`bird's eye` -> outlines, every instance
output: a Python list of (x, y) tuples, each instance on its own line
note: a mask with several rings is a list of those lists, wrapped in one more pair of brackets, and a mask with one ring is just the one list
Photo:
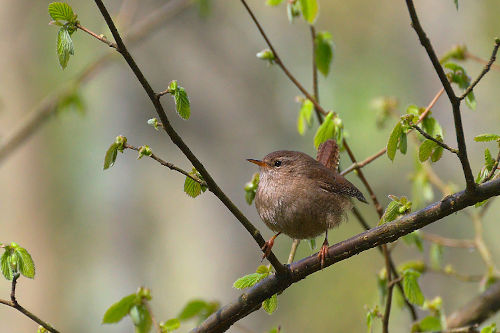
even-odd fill
[(276, 167), (280, 167), (282, 163), (280, 160), (278, 160), (274, 162), (274, 166)]

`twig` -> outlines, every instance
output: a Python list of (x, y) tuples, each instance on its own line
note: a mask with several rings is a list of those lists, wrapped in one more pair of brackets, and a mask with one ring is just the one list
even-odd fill
[[(386, 244), (382, 245), (383, 254), (385, 258), (386, 271), (387, 277), (387, 281), (391, 282), (387, 285), (387, 289), (386, 304), (384, 309), (384, 313), (382, 321), (382, 329), (383, 333), (389, 333), (389, 321), (392, 302), (392, 299), (394, 284), (398, 282), (392, 283), (392, 277), (390, 266), (390, 258), (389, 251)], [(398, 278), (395, 280), (399, 280), (399, 276)]]
[(491, 170), (483, 181), (482, 181), (483, 183), (489, 181), (493, 177), (499, 166), (500, 160), (500, 149), (499, 151), (496, 160)]
[(301, 240), (299, 239), (293, 239), (292, 245), (289, 256), (287, 263), (287, 264), (291, 264), (293, 262), (298, 246), (299, 245)]
[[(117, 45), (117, 50), (123, 57), (141, 84), (148, 96), (162, 122), (163, 128), (173, 142), (188, 159), (202, 176), (206, 182), (209, 190), (224, 204), (252, 236), (260, 248), (266, 243), (260, 232), (243, 214), (226, 195), (220, 188), (201, 162), (192, 152), (179, 135), (171, 125), (163, 107), (156, 95), (153, 89), (139, 68), (134, 59), (128, 51), (109, 13), (101, 0), (94, 0), (108, 26), (114, 38)], [(273, 265), (277, 275), (287, 275), (287, 268), (280, 263), (272, 251), (268, 257), (269, 262)]]
[[(160, 158), (156, 155), (153, 152), (149, 157), (155, 160), (161, 164), (162, 165), (170, 169), (178, 172), (193, 180), (203, 186), (208, 186), (206, 182), (192, 175), (188, 172), (180, 168), (169, 162), (167, 162)], [(140, 152), (140, 148), (128, 144), (124, 144), (124, 148), (126, 148)]]
[[(318, 73), (316, 61), (316, 51), (317, 53), (316, 44), (316, 33), (314, 25), (310, 25), (311, 38), (312, 42), (312, 65), (313, 91), (315, 100), (319, 103), (319, 99), (318, 78)], [(321, 124), (322, 122), (322, 116), (320, 111), (316, 106), (315, 108), (315, 112), (319, 123)]]
[(423, 47), (424, 47), (449, 99), (452, 106), (453, 115), (458, 147), (458, 156), (460, 160), (466, 182), (466, 187), (467, 191), (474, 191), (476, 185), (467, 155), (465, 139), (460, 110), (460, 104), (461, 100), (456, 96), (438, 59), (430, 41), (425, 32), (420, 24), (414, 5), (413, 0), (406, 0), (407, 6), (412, 24)]
[(0, 304), (4, 304), (17, 310), (38, 324), (42, 326), (47, 330), (54, 333), (58, 333), (60, 332), (51, 326), (51, 325), (39, 318), (31, 312), (19, 304), (16, 298), (16, 293), (15, 295), (16, 289), (17, 280), (21, 274), (18, 273), (13, 276), (11, 288), (10, 301), (6, 300), (0, 299)]
[[(465, 57), (466, 59), (470, 59), (482, 64), (486, 65), (487, 64), (489, 60), (484, 59), (473, 54), (467, 51), (466, 53), (465, 51)], [(492, 70), (495, 70), (500, 71), (500, 65), (499, 65), (493, 63), (491, 67)]]
[(489, 60), (479, 75), (469, 86), (465, 91), (458, 99), (462, 100), (470, 93), (483, 77), (490, 69), (492, 64), (495, 62), (497, 53), (500, 46), (500, 39), (496, 37), (495, 42), (495, 43), (491, 56)]
[(482, 220), (478, 213), (474, 212), (472, 215), (472, 219), (474, 226), (475, 236), (474, 241), (477, 249), (483, 261), (486, 265), (489, 271), (494, 273), (498, 275), (498, 271), (492, 258), (491, 252), (490, 252), (485, 243), (483, 237), (483, 231)]
[[(420, 210), (403, 216), (393, 221), (389, 222), (334, 245), (328, 249), (328, 255), (325, 262), (325, 268), (374, 247), (394, 241), (406, 234), (442, 219), (447, 216), (488, 198), (500, 195), (500, 178), (478, 186), (474, 192), (464, 191), (451, 195)], [(213, 314), (192, 332), (218, 332), (228, 329), (233, 323), (257, 310), (262, 302), (273, 295), (286, 289), (295, 283), (320, 270), (322, 265), (316, 253), (290, 265), (290, 275), (282, 278), (271, 276), (263, 280), (238, 297), (235, 301), (223, 307)]]
[(449, 238), (434, 234), (420, 231), (422, 238), (436, 244), (448, 247), (463, 248), (468, 249), (472, 249), (476, 247), (476, 244), (474, 240), (464, 239), (455, 239)]
[(449, 277), (453, 277), (463, 282), (475, 282), (475, 283), (479, 282), (483, 279), (483, 275), (468, 275), (459, 273), (454, 270), (449, 271), (445, 269), (436, 269), (430, 268), (429, 270), (432, 272), (444, 275)]
[(428, 139), (434, 142), (443, 148), (455, 154), (458, 154), (458, 150), (450, 147), (443, 142), (440, 141), (430, 135), (424, 131), (419, 127), (415, 125), (412, 125), (411, 127), (416, 130), (423, 136), (427, 139)]
[(79, 29), (83, 31), (97, 39), (102, 42), (115, 49), (117, 49), (117, 45), (115, 43), (108, 41), (104, 35), (98, 35), (80, 24), (81, 23), (77, 23), (75, 26)]

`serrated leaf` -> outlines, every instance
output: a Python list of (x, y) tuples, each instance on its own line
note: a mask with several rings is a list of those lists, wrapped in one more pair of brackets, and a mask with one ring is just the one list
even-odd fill
[(314, 145), (317, 150), (319, 146), (319, 145), (327, 140), (335, 137), (335, 125), (333, 120), (334, 114), (333, 112), (330, 112), (324, 119), (323, 123), (319, 126), (315, 135), (314, 140)]
[(190, 103), (186, 92), (184, 88), (182, 87), (178, 87), (175, 91), (174, 95), (177, 113), (178, 113), (180, 117), (187, 120), (190, 116)]
[(25, 249), (21, 247), (16, 247), (14, 251), (17, 256), (18, 260), (17, 259), (18, 262), (19, 272), (23, 275), (28, 278), (34, 278), (35, 274), (35, 266), (31, 256), (26, 249)]
[(283, 2), (283, 0), (266, 0), (266, 5), (271, 6), (277, 6)]
[(317, 0), (300, 0), (300, 2), (302, 13), (304, 18), (308, 23), (313, 24), (316, 19), (318, 12), (319, 9)]
[(200, 184), (189, 177), (186, 177), (184, 185), (184, 192), (188, 195), (194, 198), (201, 194), (202, 188), (202, 186)]
[(399, 214), (399, 209), (402, 205), (397, 201), (391, 201), (388, 205), (379, 223), (379, 225), (395, 220), (398, 216)]
[(399, 145), (399, 149), (400, 151), (403, 155), (406, 154), (407, 150), (407, 135), (403, 132), (402, 131), (400, 138)]
[(105, 155), (104, 164), (103, 169), (105, 170), (113, 166), (116, 160), (118, 149), (118, 145), (117, 143), (113, 143), (108, 149)]
[(237, 289), (243, 289), (251, 287), (259, 282), (263, 279), (269, 275), (267, 274), (257, 273), (253, 273), (244, 276), (238, 279), (234, 282), (233, 287)]
[(198, 315), (208, 306), (207, 302), (197, 299), (189, 302), (188, 302), (177, 317), (180, 321), (184, 321), (192, 318)]
[(56, 21), (59, 20), (64, 20), (69, 22), (73, 22), (75, 18), (75, 16), (71, 7), (66, 3), (58, 2), (53, 2), (55, 3), (50, 3), (48, 7), (48, 12), (51, 18)]
[(112, 305), (108, 309), (104, 315), (102, 321), (103, 324), (110, 323), (116, 323), (118, 322), (129, 313), (132, 307), (137, 301), (137, 297), (135, 293), (124, 297), (119, 301)]
[(442, 245), (434, 243), (430, 246), (429, 254), (431, 266), (432, 268), (437, 270), (441, 269), (443, 261), (443, 249)]
[(387, 146), (387, 154), (390, 160), (392, 161), (394, 160), (398, 144), (399, 139), (402, 133), (402, 126), (401, 122), (398, 122), (393, 129), (390, 135)]
[(317, 68), (325, 77), (328, 75), (333, 56), (332, 37), (330, 33), (326, 31), (316, 33), (315, 44), (315, 59)]
[(174, 318), (162, 323), (160, 323), (160, 328), (162, 333), (168, 333), (178, 329), (180, 327), (180, 323), (179, 319), (175, 318)]
[(442, 156), (444, 149), (442, 146), (438, 146), (438, 144), (432, 153), (431, 156), (431, 161), (435, 163), (436, 162), (440, 160)]
[(305, 99), (302, 103), (299, 113), (297, 121), (297, 129), (300, 135), (304, 135), (305, 134), (306, 126), (309, 127), (312, 125), (312, 115), (314, 107), (313, 103), (308, 99)]
[(13, 274), (10, 263), (10, 259), (11, 251), (6, 249), (1, 258), (0, 257), (0, 262), (2, 273), (7, 280), (12, 280), (13, 278)]
[(269, 314), (271, 314), (276, 310), (277, 306), (277, 296), (275, 293), (274, 295), (264, 301), (262, 304), (263, 309)]
[(57, 45), (57, 51), (59, 62), (62, 68), (65, 69), (69, 60), (70, 56), (74, 54), (74, 49), (72, 40), (70, 34), (66, 28), (62, 27), (58, 32)]
[(475, 137), (474, 136), (474, 141), (479, 142), (486, 142), (491, 141), (500, 140), (500, 135), (494, 134), (486, 133), (484, 134), (479, 135)]
[(269, 269), (268, 267), (264, 265), (261, 265), (257, 268), (256, 273), (262, 274), (266, 274), (270, 273)]
[(152, 321), (151, 316), (149, 312), (144, 304), (136, 304), (131, 308), (130, 313), (130, 317), (135, 327), (135, 333), (146, 333), (150, 332), (152, 325)]
[(438, 146), (434, 141), (427, 139), (420, 145), (419, 150), (419, 160), (422, 162), (426, 161), (431, 155), (434, 148), (438, 147)]
[(425, 300), (425, 298), (420, 288), (418, 283), (418, 279), (420, 275), (420, 273), (414, 270), (410, 269), (403, 272), (403, 287), (404, 293), (409, 302), (418, 306), (422, 306)]
[(440, 318), (433, 316), (428, 316), (424, 318), (418, 323), (418, 328), (419, 328), (418, 332), (428, 332), (441, 331), (442, 329), (441, 322)]
[(488, 148), (486, 148), (484, 153), (485, 161), (485, 165), (487, 169), (487, 170), (491, 171), (496, 162), (493, 158)]
[(477, 101), (476, 101), (474, 93), (472, 91), (468, 93), (465, 98), (466, 105), (472, 110), (475, 110), (477, 106)]

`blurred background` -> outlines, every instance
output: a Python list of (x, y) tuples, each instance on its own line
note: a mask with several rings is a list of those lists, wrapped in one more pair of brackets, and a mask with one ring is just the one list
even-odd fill
[[(156, 115), (142, 88), (121, 58), (101, 68), (80, 90), (87, 112), (63, 112), (39, 123), (39, 129), (0, 164), (0, 242), (16, 242), (30, 251), (36, 264), (35, 280), (21, 278), (18, 284), (18, 301), (63, 332), (132, 332), (129, 318), (117, 325), (100, 325), (105, 309), (141, 285), (152, 289), (152, 307), (158, 321), (175, 317), (186, 302), (197, 297), (226, 304), (241, 294), (231, 286), (238, 277), (255, 271), (262, 254), (248, 233), (209, 191), (193, 200), (183, 193), (184, 177), (148, 159), (136, 160), (136, 152), (128, 151), (119, 155), (115, 166), (103, 172), (104, 153), (117, 135), (125, 135), (132, 146), (147, 144), (161, 157), (188, 171), (192, 166), (162, 131), (156, 131), (145, 122)], [(177, 117), (171, 97), (161, 99), (174, 126), (222, 188), (268, 239), (272, 234), (260, 220), (254, 207), (245, 202), (243, 187), (257, 169), (244, 159), (259, 158), (277, 149), (301, 150), (315, 156), (313, 137), (317, 123), (303, 137), (297, 133), (296, 122), (299, 105), (293, 99), (300, 93), (276, 66), (268, 66), (254, 55), (267, 46), (239, 1), (212, 0), (205, 16), (195, 4), (178, 11), (129, 49), (156, 91), (165, 90), (169, 82), (176, 78), (189, 94), (193, 114), (188, 122)], [(320, 76), (320, 102), (325, 108), (334, 110), (342, 116), (353, 152), (360, 161), (383, 148), (395, 121), (391, 119), (386, 127), (378, 130), (372, 101), (379, 96), (396, 96), (402, 112), (408, 104), (427, 105), (442, 87), (410, 24), (404, 1), (320, 1), (320, 14), (315, 28), (331, 32), (335, 44), (334, 59), (328, 79)], [(46, 95), (70, 83), (88, 64), (109, 51), (108, 47), (80, 31), (74, 34), (75, 52), (66, 70), (61, 70), (56, 57), (56, 27), (48, 25), (47, 5), (51, 1), (3, 0), (0, 17), (0, 141), (17, 129)], [(271, 317), (261, 310), (246, 317), (230, 332), (264, 332), (279, 324), (285, 332), (365, 332), (366, 307), (379, 303), (375, 276), (385, 263), (375, 248), (308, 277), (278, 297), (278, 309)], [(470, 52), (487, 59), (493, 47), (493, 37), (500, 36), (499, 1), (460, 1), (458, 13), (452, 0), (440, 1), (423, 0), (416, 3), (422, 24), (440, 56), (457, 44), (466, 44)], [(248, 1), (290, 71), (311, 91), (311, 45), (309, 28), (302, 18), (289, 25), (284, 4), (275, 8), (266, 7), (264, 0)], [(462, 109), (470, 160), (475, 175), (483, 165), (485, 144), (471, 140), (478, 133), (498, 132), (500, 122), (499, 101), (500, 71), (491, 71), (475, 90), (478, 110)], [(414, 169), (413, 142), (406, 156), (398, 154), (393, 164), (385, 155), (363, 170), (385, 208), (388, 194), (411, 196), (410, 176)], [(468, 283), (430, 272), (420, 280), (426, 299), (441, 295), (447, 315), (478, 293), (478, 283)], [(131, 26), (162, 6), (165, 1), (107, 0), (111, 13), (122, 13), (122, 26)], [(451, 238), (473, 238), (472, 221), (460, 212), (424, 229)], [(445, 249), (445, 261), (464, 274), (484, 274), (484, 265), (475, 250)], [(69, 1), (84, 27), (111, 37), (93, 1)], [(0, 312), (1, 332), (35, 332), (37, 325), (14, 310), (2, 305)], [(484, 219), (485, 241), (495, 260), (500, 259), (500, 246), (497, 242), (499, 203), (493, 202)], [(436, 173), (460, 190), (464, 183), (458, 160), (445, 151), (443, 159), (433, 166)], [(445, 130), (445, 141), (456, 147), (450, 106), (444, 95), (432, 112)], [(330, 233), (330, 245), (363, 231), (352, 216), (349, 222)], [(391, 316), (391, 326), (395, 332), (407, 331), (411, 320), (406, 310), (395, 307)], [(393, 253), (396, 263), (427, 256), (401, 243)], [(292, 240), (282, 235), (273, 249), (281, 261), (286, 261)], [(379, 222), (372, 205), (359, 207), (372, 226)], [(471, 76), (475, 77), (483, 65), (470, 61), (463, 63)], [(0, 298), (9, 299), (10, 283), (0, 279)], [(313, 253), (306, 242), (299, 246), (297, 260)], [(347, 178), (368, 194), (353, 173)], [(342, 168), (350, 166), (347, 155), (342, 155)], [(182, 325), (180, 333), (192, 328), (195, 322)], [(442, 196), (436, 191), (434, 201)]]

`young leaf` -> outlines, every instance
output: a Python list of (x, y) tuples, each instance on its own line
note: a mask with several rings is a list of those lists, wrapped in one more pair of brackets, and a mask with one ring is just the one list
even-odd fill
[(300, 135), (304, 135), (305, 134), (306, 126), (311, 128), (312, 122), (312, 115), (314, 107), (313, 103), (308, 99), (304, 99), (301, 106), (297, 122), (297, 129)]
[(304, 18), (309, 24), (313, 24), (315, 22), (318, 12), (318, 5), (317, 0), (299, 0), (301, 5), (302, 13)]
[(474, 136), (474, 141), (479, 142), (486, 142), (491, 141), (500, 140), (500, 135), (495, 134), (491, 134), (487, 133), (488, 134), (482, 134), (475, 137)]
[(403, 155), (406, 154), (407, 150), (407, 134), (403, 132), (402, 132), (400, 137), (399, 148), (400, 151)]
[(457, 10), (458, 12), (458, 0), (454, 0), (454, 3)]
[(23, 275), (28, 278), (34, 278), (35, 274), (35, 266), (31, 256), (27, 251), (27, 250), (21, 247), (16, 247), (15, 246), (14, 251), (17, 257), (18, 266), (19, 268), (19, 272)]
[(189, 119), (190, 115), (190, 103), (186, 92), (184, 88), (182, 87), (178, 87), (175, 91), (174, 95), (177, 113), (178, 113), (180, 117), (186, 120)]
[(184, 192), (188, 195), (194, 198), (201, 194), (202, 189), (200, 184), (189, 177), (186, 177), (184, 185)]
[(387, 146), (387, 154), (390, 160), (393, 161), (395, 157), (396, 152), (399, 139), (402, 134), (402, 126), (401, 122), (398, 122), (393, 129), (389, 138), (389, 140)]
[(441, 322), (440, 318), (433, 316), (428, 316), (424, 318), (418, 323), (418, 331), (414, 331), (417, 332), (428, 332), (441, 331), (442, 329)]
[(103, 317), (102, 322), (103, 324), (110, 323), (116, 323), (118, 322), (129, 313), (133, 305), (137, 304), (137, 296), (135, 293), (130, 295), (126, 296), (116, 303), (111, 306), (106, 312)]
[(137, 304), (132, 307), (130, 311), (130, 317), (134, 324), (136, 333), (148, 333), (151, 329), (152, 325), (152, 321), (151, 316), (145, 305), (141, 303), (142, 304)]
[(496, 327), (496, 323), (491, 323), (490, 325), (486, 326), (481, 329), (481, 333), (496, 333), (497, 331)]
[(59, 62), (62, 68), (65, 69), (69, 60), (70, 56), (74, 54), (74, 50), (73, 43), (68, 30), (64, 26), (58, 31), (57, 46), (57, 51)]
[(266, 0), (266, 5), (271, 6), (276, 6), (282, 3), (284, 1), (282, 0)]
[(438, 144), (432, 153), (431, 156), (431, 161), (435, 163), (436, 162), (441, 159), (444, 149), (442, 146), (438, 146)]
[(138, 155), (137, 159), (140, 159), (145, 156), (150, 156), (152, 155), (152, 151), (150, 147), (148, 145), (144, 145), (139, 148)]
[(269, 314), (271, 314), (276, 310), (277, 306), (277, 294), (274, 294), (274, 295), (264, 301), (262, 304), (263, 309)]
[(259, 173), (255, 173), (252, 178), (250, 182), (246, 183), (244, 188), (245, 192), (245, 196), (246, 202), (250, 205), (251, 205), (256, 195), (257, 189), (258, 189), (259, 179)]
[(300, 16), (301, 12), (300, 9), (300, 5), (299, 1), (293, 1), (295, 2), (287, 1), (287, 15), (289, 22), (289, 23), (293, 23), (294, 18)]
[(118, 145), (116, 142), (112, 144), (108, 149), (105, 156), (104, 165), (103, 169), (105, 170), (113, 166), (116, 160), (118, 149)]
[(12, 280), (13, 278), (13, 273), (12, 268), (10, 262), (11, 250), (7, 248), (0, 259), (0, 261), (1, 269), (2, 273), (7, 280)]
[[(319, 145), (324, 142), (332, 138), (338, 138), (341, 127), (336, 124), (334, 120), (334, 113), (330, 111), (326, 117), (325, 117), (323, 122), (318, 128), (314, 138), (314, 145), (317, 150)], [(338, 139), (337, 142), (341, 142)]]
[(485, 161), (485, 166), (488, 171), (491, 171), (495, 163), (496, 163), (491, 154), (488, 148), (486, 148), (484, 153)]
[(442, 265), (443, 257), (443, 249), (442, 245), (434, 243), (430, 246), (429, 254), (430, 258), (431, 267), (437, 270), (441, 269)]
[(176, 317), (165, 322), (160, 323), (160, 328), (162, 333), (168, 333), (178, 329), (180, 326), (180, 321)]
[(76, 18), (75, 13), (74, 15), (72, 8), (66, 3), (58, 2), (54, 2), (49, 4), (48, 8), (48, 12), (51, 18), (55, 21), (60, 20), (64, 20), (69, 22), (73, 22)]
[(475, 110), (477, 105), (477, 101), (476, 101), (474, 93), (472, 91), (468, 93), (465, 98), (466, 105), (472, 110)]
[(265, 274), (269, 274), (270, 272), (269, 268), (268, 267), (264, 265), (261, 265), (257, 268), (256, 273)]
[(409, 269), (403, 272), (403, 287), (404, 293), (408, 301), (416, 305), (422, 306), (424, 302), (425, 298), (418, 284), (418, 278), (420, 275), (420, 273), (412, 269)]
[(311, 251), (314, 251), (316, 247), (316, 241), (313, 237), (313, 239), (309, 239), (308, 241)]
[(426, 161), (430, 157), (432, 153), (434, 148), (438, 147), (438, 146), (434, 141), (427, 139), (420, 145), (419, 150), (419, 160), (422, 162)]
[(189, 302), (185, 306), (177, 317), (180, 321), (184, 321), (192, 318), (198, 315), (206, 308), (208, 304), (205, 301), (197, 299), (198, 300), (193, 300)]
[(244, 276), (238, 279), (234, 282), (233, 287), (237, 289), (243, 289), (251, 287), (259, 282), (263, 279), (268, 276), (268, 272), (267, 274), (257, 273), (253, 273)]
[(316, 65), (319, 71), (326, 77), (328, 74), (330, 69), (330, 65), (333, 57), (332, 40), (332, 35), (326, 31), (316, 33), (315, 44), (316, 52), (315, 57)]
[(395, 220), (399, 214), (399, 207), (402, 205), (397, 201), (391, 201), (387, 207), (379, 223), (379, 225)]

